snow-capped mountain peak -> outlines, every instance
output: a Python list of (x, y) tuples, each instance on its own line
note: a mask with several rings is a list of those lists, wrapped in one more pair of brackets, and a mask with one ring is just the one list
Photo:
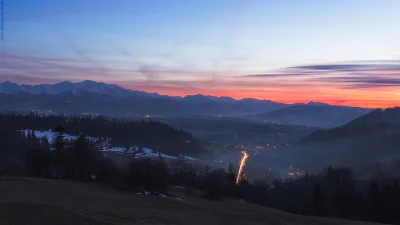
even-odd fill
[(16, 93), (24, 91), (23, 90), (23, 88), (19, 85), (15, 83), (13, 83), (9, 81), (4, 81), (6, 82), (0, 83), (0, 93), (12, 94), (16, 94)]
[(328, 104), (319, 102), (318, 102), (311, 101), (307, 103), (307, 105), (322, 106), (328, 106)]
[(75, 95), (79, 95), (79, 93), (89, 92), (90, 93), (105, 94), (121, 98), (130, 96), (134, 91), (122, 88), (116, 85), (112, 84), (107, 84), (88, 80), (82, 81), (84, 82), (73, 83), (66, 81), (54, 84), (27, 85), (20, 85), (7, 81), (0, 84), (0, 93), (15, 94), (21, 92), (32, 94), (47, 94), (54, 95), (62, 93), (71, 93)]

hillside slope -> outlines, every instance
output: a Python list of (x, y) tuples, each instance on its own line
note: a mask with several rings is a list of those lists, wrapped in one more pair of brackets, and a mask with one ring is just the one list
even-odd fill
[(394, 136), (399, 135), (400, 131), (400, 107), (395, 107), (397, 108), (379, 109), (375, 110), (367, 114), (357, 118), (342, 126), (331, 129), (321, 130), (315, 132), (311, 134), (304, 139), (306, 141), (321, 141), (319, 142), (327, 141), (339, 138), (361, 137), (364, 138), (369, 137), (373, 137)]
[(372, 110), (370, 109), (352, 107), (338, 106), (310, 103), (308, 104), (295, 105), (258, 115), (252, 119), (258, 120), (277, 123), (299, 125), (315, 126), (316, 127), (327, 128), (344, 125), (350, 121), (368, 113)]
[(358, 166), (376, 163), (377, 161), (386, 162), (392, 162), (396, 160), (400, 160), (400, 152), (398, 147), (400, 144), (400, 108), (392, 108), (383, 110), (377, 109), (342, 126), (331, 129), (318, 130), (304, 138), (296, 145), (291, 146), (287, 155), (296, 160), (297, 165), (309, 171), (319, 170), (328, 165), (337, 166)]
[(345, 225), (360, 225), (369, 223), (332, 219), (301, 216), (270, 209), (250, 205), (232, 200), (227, 200), (223, 202), (214, 202), (195, 197), (179, 196), (182, 201), (172, 199), (149, 196), (140, 196), (130, 193), (111, 189), (93, 184), (76, 183), (67, 181), (46, 180), (22, 178), (0, 178), (0, 224), (29, 225), (55, 224), (59, 225), (70, 224), (99, 224), (103, 225), (110, 224), (204, 224), (259, 224), (290, 225), (299, 224), (332, 225), (336, 224)]

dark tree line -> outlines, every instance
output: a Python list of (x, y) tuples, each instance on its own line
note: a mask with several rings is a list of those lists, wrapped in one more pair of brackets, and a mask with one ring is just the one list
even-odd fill
[(273, 183), (268, 185), (262, 181), (257, 181), (252, 184), (252, 202), (285, 211), (298, 214), (328, 217), (336, 217), (349, 219), (388, 223), (400, 223), (400, 216), (397, 211), (400, 206), (400, 188), (398, 179), (382, 180), (359, 180), (354, 178), (351, 170), (344, 168), (334, 169), (330, 167), (323, 172), (315, 175), (306, 175), (298, 179), (292, 180), (277, 180)]
[(46, 130), (53, 129), (59, 124), (63, 125), (64, 130), (63, 132), (71, 135), (78, 136), (83, 133), (85, 135), (97, 138), (111, 138), (111, 145), (121, 147), (128, 147), (132, 145), (136, 145), (145, 146), (153, 149), (157, 149), (165, 154), (174, 155), (184, 154), (187, 155), (202, 153), (204, 150), (199, 142), (189, 132), (179, 129), (173, 127), (160, 122), (150, 121), (130, 121), (122, 119), (110, 119), (105, 116), (69, 116), (65, 115), (49, 116), (41, 116), (31, 112), (29, 115), (15, 114), (0, 114), (0, 123), (3, 129), (9, 131), (26, 129), (35, 130)]
[[(9, 161), (5, 163), (0, 164), (0, 171), (4, 171), (0, 175), (26, 175), (35, 177), (54, 178), (65, 178), (81, 180), (89, 180), (91, 175), (95, 174), (97, 168), (102, 166), (100, 162), (104, 162), (104, 158), (96, 148), (86, 139), (84, 135), (80, 135), (76, 141), (69, 142), (64, 139), (61, 126), (57, 126), (58, 134), (51, 144), (46, 138), (37, 138), (32, 131), (24, 132), (15, 132), (18, 136), (13, 141), (10, 146), (17, 146), (17, 148), (1, 148), (2, 152), (12, 150), (16, 160)], [(10, 166), (14, 171), (9, 171)], [(12, 158), (7, 157), (8, 160)]]
[[(5, 174), (16, 175), (20, 175), (24, 173), (25, 155), (27, 154), (27, 150), (33, 148), (40, 148), (40, 143), (38, 139), (30, 131), (25, 135), (21, 132), (14, 130), (7, 130), (2, 126), (0, 126), (0, 175)], [(48, 141), (46, 144), (46, 140), (42, 140), (43, 145), (48, 145)]]
[(171, 183), (189, 186), (204, 190), (205, 197), (216, 200), (220, 200), (225, 196), (239, 198), (251, 203), (278, 209), (284, 211), (299, 214), (326, 217), (332, 217), (387, 223), (400, 223), (400, 216), (397, 212), (400, 207), (400, 179), (393, 178), (385, 179), (355, 179), (352, 170), (345, 168), (341, 168), (335, 169), (331, 167), (318, 174), (310, 175), (307, 173), (302, 177), (295, 179), (276, 180), (272, 183), (268, 184), (266, 181), (256, 180), (250, 183), (246, 180), (242, 180), (238, 185), (235, 184), (236, 172), (231, 163), (229, 170), (219, 169), (212, 170), (208, 167), (204, 168), (191, 165), (186, 165), (176, 168), (171, 179)]
[(400, 208), (400, 180), (396, 178), (375, 180), (373, 179), (355, 179), (352, 170), (345, 168), (341, 168), (335, 169), (331, 167), (320, 173), (311, 175), (307, 174), (300, 178), (296, 179), (275, 180), (272, 184), (261, 180), (256, 180), (250, 183), (246, 180), (240, 181), (239, 185), (235, 185), (236, 171), (232, 164), (227, 172), (221, 168), (211, 170), (208, 166), (204, 167), (187, 164), (176, 165), (171, 168), (168, 184), (181, 185), (199, 189), (204, 191), (204, 197), (215, 200), (221, 200), (225, 197), (239, 198), (251, 203), (278, 209), (284, 211), (298, 214), (325, 217), (335, 217), (356, 220), (360, 220), (387, 223), (400, 223), (400, 216), (397, 209)]

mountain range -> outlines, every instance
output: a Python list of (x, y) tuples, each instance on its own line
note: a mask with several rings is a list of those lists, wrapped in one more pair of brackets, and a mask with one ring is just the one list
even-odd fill
[(157, 94), (152, 94), (144, 92), (137, 91), (133, 91), (129, 89), (125, 89), (113, 84), (108, 84), (87, 80), (82, 82), (77, 83), (73, 83), (68, 81), (60, 82), (62, 83), (50, 84), (28, 85), (21, 85), (7, 81), (0, 83), (0, 93), (9, 94), (16, 94), (20, 93), (50, 95), (54, 95), (66, 93), (70, 93), (77, 97), (81, 96), (86, 92), (90, 93), (103, 94), (111, 96), (117, 98), (123, 98), (140, 95), (145, 96), (157, 96)]
[(247, 98), (238, 100), (228, 97), (220, 97), (200, 95), (189, 95), (184, 97), (170, 96), (122, 88), (116, 85), (87, 80), (82, 82), (74, 83), (67, 81), (54, 84), (22, 85), (7, 81), (0, 83), (0, 109), (5, 110), (11, 109), (20, 111), (41, 110), (51, 110), (55, 112), (74, 113), (95, 113), (119, 116), (131, 115), (133, 116), (156, 115), (169, 116), (196, 115), (241, 117), (252, 121), (304, 125), (322, 127), (332, 127), (344, 124), (370, 111), (370, 109), (328, 105), (323, 103), (313, 102), (306, 104), (287, 104), (266, 100)]
[(280, 109), (288, 105), (267, 100), (247, 99), (238, 100), (228, 97), (219, 97), (199, 95), (191, 95), (184, 97), (179, 97), (162, 95), (140, 91), (125, 89), (113, 84), (108, 84), (87, 80), (79, 83), (72, 83), (67, 81), (55, 84), (25, 85), (21, 85), (7, 81), (0, 84), (0, 109), (7, 109), (23, 110), (40, 109), (49, 109), (60, 112), (78, 113), (85, 112), (102, 113), (116, 115), (126, 115), (127, 113), (137, 115), (145, 115), (149, 114), (166, 115), (188, 114), (205, 115), (231, 115), (249, 113), (263, 112)]

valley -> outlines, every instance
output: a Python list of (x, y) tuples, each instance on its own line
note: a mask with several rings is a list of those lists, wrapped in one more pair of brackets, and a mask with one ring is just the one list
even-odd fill
[[(199, 201), (212, 207), (238, 202), (253, 207), (269, 207), (293, 213), (308, 215), (318, 215), (315, 206), (307, 202), (325, 198), (323, 216), (347, 218), (341, 214), (345, 212), (359, 219), (372, 221), (387, 221), (395, 219), (393, 212), (389, 210), (386, 217), (373, 214), (378, 220), (366, 215), (363, 209), (354, 210), (346, 207), (368, 204), (369, 199), (343, 200), (330, 202), (337, 192), (349, 196), (370, 194), (371, 189), (367, 191), (368, 182), (380, 182), (383, 186), (388, 180), (391, 188), (380, 190), (390, 196), (390, 189), (397, 190), (396, 181), (400, 172), (400, 155), (397, 150), (399, 144), (399, 108), (381, 109), (376, 110), (337, 106), (315, 103), (286, 105), (278, 110), (267, 101), (226, 99), (200, 95), (182, 98), (137, 93), (100, 83), (86, 81), (78, 84), (61, 83), (71, 87), (65, 92), (55, 92), (48, 86), (13, 86), (18, 90), (2, 88), (6, 101), (0, 101), (3, 109), (0, 119), (2, 126), (0, 130), (0, 176), (30, 176), (73, 180), (80, 179), (136, 193), (150, 193), (148, 189), (160, 191), (165, 196), (179, 192), (174, 186), (187, 186), (186, 192), (195, 192), (197, 197), (178, 195), (178, 199), (192, 199), (198, 207)], [(240, 178), (237, 173), (244, 150), (248, 156)], [(336, 187), (328, 180), (335, 176), (350, 186)], [(58, 162), (53, 159), (62, 156), (63, 171), (57, 171)], [(314, 196), (319, 184), (326, 195), (318, 197)], [(35, 100), (43, 99), (52, 104), (51, 109)], [(203, 198), (217, 200), (224, 197), (221, 203), (208, 203)], [(250, 102), (250, 115), (240, 107)], [(85, 159), (89, 162), (86, 166), (73, 165)], [(161, 104), (148, 111), (148, 104)], [(382, 200), (389, 208), (390, 201), (382, 196)], [(116, 114), (103, 110), (99, 107), (115, 110)], [(204, 111), (190, 112), (199, 106)], [(137, 102), (138, 95), (147, 104)], [(125, 110), (133, 114), (120, 114)], [(110, 218), (106, 218), (105, 224), (110, 223)], [(63, 114), (56, 110), (66, 110)], [(351, 191), (355, 186), (357, 193)], [(230, 111), (233, 107), (239, 111)]]

